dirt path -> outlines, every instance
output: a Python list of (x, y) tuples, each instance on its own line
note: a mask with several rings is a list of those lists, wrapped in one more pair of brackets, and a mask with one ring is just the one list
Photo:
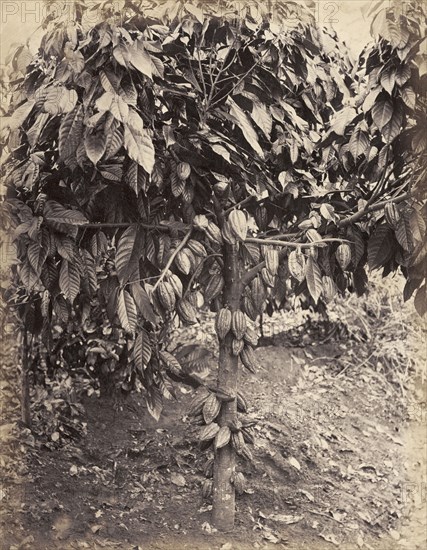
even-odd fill
[[(53, 450), (37, 445), (30, 451), (21, 477), (4, 492), (3, 542), (1, 548), (6, 550), (29, 549), (108, 548), (135, 549), (245, 549), (250, 548), (327, 549), (380, 548), (386, 550), (424, 548), (425, 532), (425, 488), (421, 458), (413, 459), (415, 451), (421, 457), (425, 416), (417, 421), (404, 410), (399, 391), (371, 369), (355, 366), (341, 376), (334, 365), (337, 346), (320, 345), (303, 348), (268, 347), (257, 350), (264, 368), (257, 377), (245, 374), (243, 381), (250, 405), (249, 417), (257, 421), (253, 464), (240, 464), (248, 480), (247, 492), (239, 498), (236, 530), (231, 534), (216, 533), (209, 524), (210, 503), (202, 500), (200, 489), (206, 455), (200, 452), (196, 441), (198, 428), (191, 425), (185, 415), (192, 394), (178, 391), (178, 402), (169, 402), (158, 424), (151, 418), (135, 397), (114, 408), (112, 401), (92, 398), (86, 402), (88, 435), (84, 441)], [(411, 434), (412, 445), (406, 443)]]

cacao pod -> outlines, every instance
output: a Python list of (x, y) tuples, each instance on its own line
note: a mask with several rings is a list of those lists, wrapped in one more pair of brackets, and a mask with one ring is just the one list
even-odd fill
[(213, 422), (203, 427), (200, 433), (199, 438), (200, 441), (208, 441), (213, 440), (219, 431), (220, 429), (219, 424)]
[(313, 246), (308, 249), (308, 255), (312, 257), (313, 259), (317, 260), (319, 254), (318, 253), (318, 247)]
[(209, 222), (208, 218), (204, 215), (195, 215), (193, 219), (193, 224), (196, 229), (205, 230), (208, 226)]
[(243, 241), (246, 239), (247, 233), (247, 219), (245, 213), (241, 210), (234, 209), (229, 215), (228, 221), (231, 232), (238, 240)]
[(196, 425), (197, 426), (204, 426), (205, 424), (204, 419), (202, 414), (198, 414), (193, 417), (192, 424)]
[(198, 256), (204, 257), (207, 256), (207, 252), (203, 244), (193, 239), (190, 239), (187, 244), (187, 246), (192, 252)]
[(396, 225), (400, 218), (400, 214), (397, 205), (393, 202), (388, 202), (385, 206), (384, 211), (387, 222), (393, 227)]
[(203, 472), (206, 478), (212, 478), (213, 474), (214, 460), (213, 458), (209, 458), (205, 463), (203, 468)]
[(175, 294), (178, 298), (182, 298), (183, 292), (183, 288), (182, 283), (178, 276), (174, 274), (171, 274), (169, 278), (169, 282)]
[(254, 436), (250, 428), (246, 427), (243, 427), (241, 431), (245, 442), (250, 444), (253, 445), (254, 443)]
[(160, 303), (166, 311), (171, 311), (174, 309), (176, 301), (175, 294), (173, 288), (171, 284), (163, 281), (161, 281), (157, 288), (157, 293)]
[(242, 311), (238, 310), (232, 312), (231, 325), (232, 332), (233, 332), (236, 339), (242, 339), (246, 331), (247, 327), (247, 323), (245, 314)]
[(259, 313), (256, 309), (250, 297), (248, 296), (244, 296), (243, 299), (243, 308), (245, 312), (252, 321), (256, 321), (257, 317), (258, 317)]
[(232, 314), (230, 310), (226, 308), (222, 308), (216, 315), (215, 327), (217, 335), (219, 340), (223, 340), (229, 331), (230, 331), (232, 318)]
[(203, 407), (203, 417), (206, 424), (210, 424), (218, 415), (220, 411), (221, 407), (221, 402), (217, 398), (215, 394), (211, 393), (206, 400)]
[(254, 352), (250, 345), (245, 345), (240, 355), (240, 358), (243, 364), (251, 373), (256, 374), (256, 370), (259, 366)]
[(216, 395), (219, 400), (225, 402), (229, 402), (233, 401), (236, 397), (236, 396), (221, 388), (218, 388), (216, 391)]
[(204, 296), (205, 304), (209, 304), (213, 299), (220, 295), (224, 287), (224, 280), (220, 272), (212, 275), (205, 289)]
[(190, 407), (188, 412), (188, 416), (195, 416), (201, 413), (204, 405), (207, 399), (211, 395), (205, 387), (198, 389), (191, 402)]
[(253, 457), (252, 453), (249, 448), (245, 442), (243, 442), (243, 444), (239, 454), (240, 454), (241, 457), (249, 461), (253, 461)]
[(244, 340), (242, 339), (236, 339), (234, 338), (232, 342), (232, 352), (234, 356), (239, 356), (239, 355), (243, 349), (244, 345)]
[(207, 226), (205, 229), (206, 236), (214, 243), (218, 244), (222, 244), (222, 240), (221, 231), (218, 226), (214, 223), (210, 221), (209, 221)]
[(261, 312), (265, 301), (266, 293), (263, 283), (260, 278), (261, 277), (256, 277), (251, 284), (251, 298), (254, 306), (257, 311)]
[(227, 220), (223, 225), (222, 230), (222, 236), (225, 242), (226, 242), (231, 245), (236, 244), (237, 240), (233, 233), (231, 231), (230, 225)]
[(240, 430), (237, 432), (232, 432), (231, 435), (231, 441), (232, 445), (236, 452), (236, 453), (240, 455), (243, 447), (245, 444), (243, 436)]
[(237, 397), (236, 395), (237, 403), (237, 407), (238, 411), (245, 413), (247, 413), (248, 409), (248, 407), (247, 402), (245, 397), (241, 392), (237, 392)]
[(277, 274), (278, 269), (279, 265), (279, 255), (277, 250), (269, 247), (266, 251), (264, 257), (265, 257), (266, 267), (267, 269), (273, 277)]
[(207, 479), (203, 481), (202, 486), (202, 494), (205, 499), (210, 497), (212, 493), (213, 487), (213, 482), (211, 479)]
[(256, 347), (258, 343), (258, 336), (255, 330), (250, 327), (249, 326), (244, 336), (244, 341), (251, 345), (252, 347)]
[(227, 425), (229, 426), (231, 432), (234, 433), (238, 432), (241, 428), (242, 427), (242, 423), (237, 419), (232, 419), (234, 420), (229, 421)]
[(274, 288), (275, 284), (275, 275), (272, 275), (270, 271), (266, 268), (262, 268), (261, 273), (261, 277), (263, 281), (268, 287), (273, 288)]
[(186, 162), (180, 162), (177, 166), (177, 173), (178, 177), (182, 180), (187, 180), (191, 173), (191, 166)]
[(265, 231), (267, 227), (269, 222), (269, 218), (267, 208), (263, 205), (258, 207), (257, 208), (254, 213), (255, 220), (258, 226), (261, 231)]
[(189, 301), (184, 298), (178, 301), (177, 306), (177, 312), (179, 317), (184, 323), (192, 325), (197, 323), (196, 313), (196, 309), (194, 307)]
[(338, 246), (335, 255), (339, 264), (343, 271), (347, 268), (350, 262), (352, 257), (351, 254), (351, 248), (347, 243), (343, 243)]
[(306, 261), (304, 255), (300, 251), (292, 250), (288, 257), (288, 269), (291, 274), (298, 282), (302, 282), (305, 278), (306, 270)]
[(321, 235), (315, 230), (317, 229), (308, 229), (306, 232), (306, 234), (308, 241), (313, 242), (323, 241)]
[(214, 192), (216, 197), (220, 198), (227, 198), (229, 194), (230, 188), (229, 183), (225, 182), (217, 182), (213, 187)]
[(227, 426), (222, 426), (218, 432), (215, 437), (214, 444), (214, 449), (216, 450), (220, 448), (224, 447), (228, 444), (230, 440), (231, 434), (230, 428)]
[(48, 316), (50, 300), (50, 294), (48, 290), (45, 290), (42, 295), (41, 308), (41, 313), (43, 318), (45, 318)]
[(236, 472), (234, 475), (233, 482), (236, 492), (238, 495), (242, 495), (244, 493), (246, 486), (246, 480), (242, 472)]
[(191, 267), (191, 262), (189, 257), (185, 251), (184, 250), (180, 250), (175, 257), (174, 261), (178, 269), (183, 273), (187, 275), (190, 273)]

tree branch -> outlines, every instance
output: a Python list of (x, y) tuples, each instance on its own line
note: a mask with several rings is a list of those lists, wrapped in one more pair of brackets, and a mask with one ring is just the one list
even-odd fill
[(178, 253), (183, 249), (190, 238), (193, 230), (193, 228), (191, 228), (184, 237), (179, 245), (170, 257), (165, 267), (161, 273), (152, 290), (154, 292), (160, 283), (166, 275), (174, 260)]
[[(142, 222), (120, 222), (116, 223), (112, 222), (95, 222), (91, 223), (81, 224), (79, 227), (86, 229), (91, 229), (114, 228), (126, 228), (132, 225), (137, 225), (144, 228), (149, 229), (157, 230), (167, 232), (173, 229), (169, 227), (164, 225), (152, 225)], [(177, 228), (172, 228), (175, 230)]]
[(338, 227), (344, 227), (354, 223), (368, 214), (382, 209), (386, 204), (391, 203), (399, 203), (411, 197), (410, 192), (385, 200), (373, 205), (364, 208), (360, 210), (351, 216), (342, 220), (337, 223)]

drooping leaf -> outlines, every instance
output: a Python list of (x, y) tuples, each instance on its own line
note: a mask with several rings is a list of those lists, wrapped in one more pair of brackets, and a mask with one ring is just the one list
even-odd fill
[(272, 119), (271, 115), (265, 106), (260, 102), (256, 101), (253, 104), (251, 115), (252, 119), (263, 132), (269, 140), (272, 129)]
[(249, 118), (245, 112), (230, 98), (228, 98), (228, 102), (230, 110), (230, 114), (234, 120), (237, 126), (240, 128), (245, 139), (252, 148), (259, 156), (262, 160), (264, 158), (264, 154), (259, 144), (257, 135), (251, 123)]
[(383, 88), (391, 95), (395, 85), (396, 75), (396, 70), (394, 66), (390, 65), (382, 70), (380, 74), (380, 81)]
[(378, 226), (368, 241), (368, 264), (371, 270), (377, 269), (383, 266), (390, 256), (392, 251), (392, 229), (387, 225), (383, 224)]
[(372, 116), (375, 123), (380, 130), (392, 119), (393, 113), (393, 103), (388, 99), (379, 99), (374, 105), (372, 109)]
[(146, 367), (151, 359), (152, 351), (149, 337), (147, 331), (142, 329), (138, 333), (135, 342), (133, 352), (133, 357), (136, 366), (140, 372), (143, 372)]
[(157, 387), (153, 386), (150, 389), (146, 398), (147, 410), (156, 421), (158, 421), (160, 417), (161, 413), (163, 409), (163, 400), (161, 391)]
[(398, 136), (401, 130), (401, 126), (403, 121), (403, 109), (399, 106), (395, 108), (395, 109), (389, 122), (381, 128), (381, 132), (386, 143), (389, 144)]
[(408, 252), (412, 252), (414, 244), (411, 225), (410, 220), (410, 212), (406, 211), (403, 211), (398, 221), (396, 226), (395, 233), (397, 239), (402, 248)]
[(323, 287), (322, 277), (320, 269), (317, 263), (313, 257), (309, 256), (307, 259), (306, 268), (306, 273), (305, 273), (307, 284), (308, 289), (315, 303), (317, 303), (322, 293)]
[(43, 217), (45, 221), (54, 227), (57, 228), (62, 225), (69, 225), (80, 226), (86, 224), (88, 221), (82, 213), (76, 210), (67, 209), (57, 202), (49, 199), (45, 204), (43, 212)]
[(66, 114), (62, 119), (59, 131), (59, 153), (61, 158), (65, 160), (75, 155), (77, 148), (81, 141), (83, 136), (83, 118), (84, 118), (82, 106), (78, 105), (75, 109)]
[(132, 335), (135, 333), (137, 321), (137, 311), (136, 307), (135, 302), (132, 297), (127, 291), (123, 289), (119, 291), (117, 299), (117, 312), (121, 325), (126, 332)]
[(88, 131), (85, 136), (84, 141), (86, 152), (89, 159), (95, 166), (104, 154), (106, 146), (106, 138), (104, 133), (101, 128), (101, 131), (92, 132)]
[(356, 128), (350, 139), (349, 145), (350, 147), (350, 151), (355, 161), (357, 160), (359, 156), (363, 155), (367, 150), (369, 146), (369, 142), (366, 134), (360, 128)]
[(424, 316), (427, 312), (427, 285), (425, 284), (420, 288), (419, 288), (415, 296), (414, 300), (414, 304), (417, 311), (420, 316)]
[(15, 130), (19, 128), (25, 121), (31, 112), (35, 104), (35, 100), (28, 100), (15, 110), (12, 116), (8, 119), (6, 119), (6, 124), (11, 130)]
[(139, 311), (143, 318), (155, 325), (157, 322), (157, 317), (151, 304), (150, 299), (147, 293), (140, 283), (131, 283), (130, 286), (131, 292), (136, 304)]
[(401, 90), (401, 96), (406, 106), (410, 108), (410, 109), (414, 109), (416, 105), (416, 95), (413, 89), (410, 85), (406, 85), (408, 86), (404, 86)]
[(151, 79), (152, 77), (152, 66), (151, 57), (146, 51), (142, 40), (137, 39), (128, 50), (129, 54), (129, 60), (132, 65), (139, 71), (143, 74)]
[(121, 284), (124, 285), (129, 282), (129, 280), (138, 278), (139, 270), (139, 262), (141, 255), (142, 248), (141, 243), (141, 235), (137, 225), (130, 225), (121, 236), (117, 244), (117, 249), (115, 259), (115, 264), (118, 278)]
[(60, 289), (66, 298), (72, 303), (73, 303), (78, 294), (80, 290), (80, 272), (75, 264), (64, 259), (63, 258), (61, 265), (59, 276), (59, 285)]
[(131, 159), (141, 165), (148, 174), (151, 174), (155, 163), (155, 152), (152, 140), (147, 130), (143, 128), (138, 131), (133, 127), (129, 125), (125, 125), (124, 132), (124, 145)]

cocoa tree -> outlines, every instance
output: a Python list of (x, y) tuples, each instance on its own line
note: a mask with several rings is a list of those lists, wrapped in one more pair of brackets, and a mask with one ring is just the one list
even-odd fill
[[(276, 6), (281, 17), (272, 19), (263, 3), (255, 4), (243, 14), (236, 14), (232, 3), (222, 2), (220, 13), (196, 4), (169, 3), (156, 7), (123, 1), (121, 13), (114, 13), (117, 2), (103, 2), (103, 21), (88, 26), (84, 2), (74, 2), (74, 19), (53, 15), (37, 56), (29, 62), (20, 49), (13, 60), (16, 70), (24, 73), (14, 94), (5, 145), (9, 156), (4, 168), (9, 185), (8, 210), (19, 262), (14, 270), (17, 287), (12, 300), (30, 334), (52, 350), (52, 326), (62, 325), (67, 332), (98, 319), (110, 344), (109, 364), (119, 363), (123, 383), (129, 388), (144, 387), (150, 414), (159, 419), (163, 397), (173, 395), (172, 379), (199, 386), (189, 413), (201, 425), (201, 445), (214, 448), (213, 479), (204, 483), (204, 494), (213, 493), (213, 523), (223, 531), (234, 528), (235, 492), (243, 490), (244, 476), (236, 470), (236, 453), (250, 461), (251, 428), (237, 413), (246, 411), (246, 399), (239, 391), (239, 365), (257, 373), (254, 323), (268, 302), (282, 308), (291, 292), (303, 295), (313, 304), (326, 303), (347, 289), (362, 294), (367, 284), (366, 266), (389, 273), (399, 268), (407, 278), (406, 298), (414, 292), (417, 311), (425, 313), (425, 199), (421, 184), (425, 175), (425, 120), (421, 44), (426, 17), (421, 4), (414, 2), (404, 15), (390, 9), (375, 15), (373, 29), (376, 40), (353, 66), (337, 37), (315, 26), (311, 13), (287, 2)], [(197, 349), (185, 361), (169, 352), (165, 343), (169, 325), (178, 319), (183, 326), (197, 323), (200, 308), (215, 310), (219, 353), (217, 386), (209, 387), (186, 367), (198, 362)], [(101, 353), (98, 340), (87, 353)]]

